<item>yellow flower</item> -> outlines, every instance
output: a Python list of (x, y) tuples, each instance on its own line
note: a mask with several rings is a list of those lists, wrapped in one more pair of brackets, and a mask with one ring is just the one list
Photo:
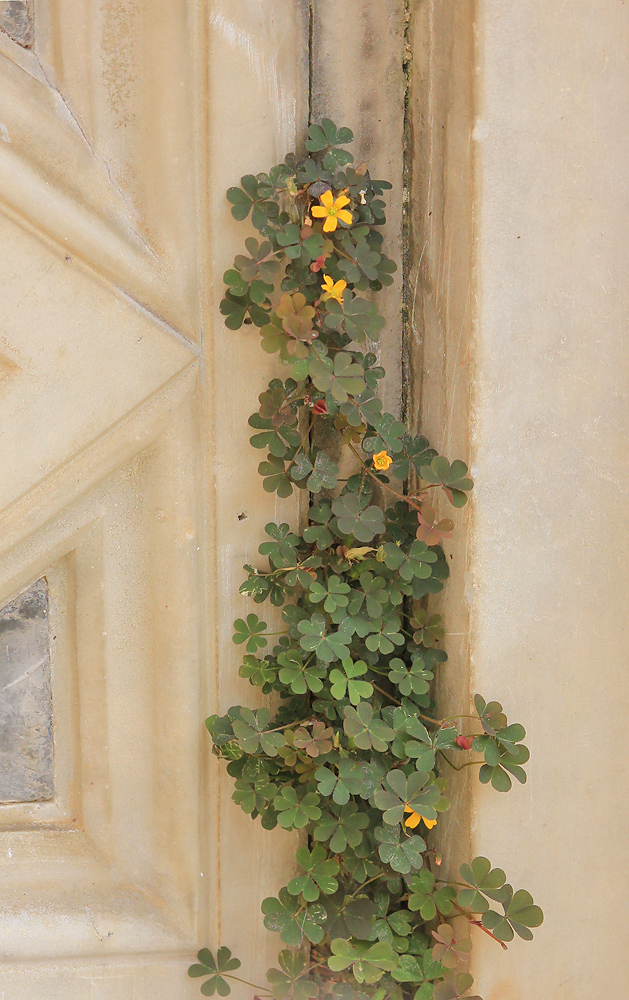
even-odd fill
[(341, 195), (335, 199), (331, 191), (324, 191), (320, 197), (321, 205), (313, 207), (311, 211), (314, 217), (325, 219), (323, 226), (324, 233), (334, 231), (337, 227), (339, 219), (347, 224), (351, 224), (353, 220), (352, 214), (344, 207), (350, 203), (350, 199), (345, 195)]
[(424, 817), (420, 814), (414, 811), (412, 807), (407, 804), (405, 806), (404, 812), (410, 814), (405, 820), (405, 825), (412, 829), (416, 828), (421, 820), (426, 826), (430, 830), (435, 826), (437, 821), (428, 819)]
[(384, 449), (380, 452), (373, 455), (373, 463), (376, 470), (381, 471), (387, 471), (393, 460)]
[(322, 298), (325, 300), (334, 299), (341, 303), (343, 299), (343, 292), (347, 286), (347, 282), (341, 279), (335, 283), (333, 279), (328, 275), (324, 274), (323, 281), (323, 294)]

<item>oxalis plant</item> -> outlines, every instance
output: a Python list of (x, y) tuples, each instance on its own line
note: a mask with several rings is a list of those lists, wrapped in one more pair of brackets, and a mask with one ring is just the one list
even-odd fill
[[(240, 674), (272, 699), (275, 709), (236, 706), (207, 720), (214, 751), (235, 781), (233, 800), (264, 827), (299, 831), (298, 874), (261, 905), (265, 924), (285, 945), (265, 987), (250, 984), (258, 994), (295, 1000), (455, 1000), (470, 996), (470, 931), (486, 933), (504, 948), (516, 935), (528, 941), (544, 916), (527, 891), (507, 884), (505, 872), (481, 856), (460, 867), (460, 878), (447, 878), (429, 835), (448, 806), (449, 770), (477, 766), (479, 779), (503, 793), (527, 778), (523, 767), (529, 757), (522, 725), (509, 724), (500, 704), (475, 695), (473, 714), (440, 719), (433, 696), (433, 677), (445, 660), (442, 619), (424, 608), (426, 597), (442, 590), (449, 573), (441, 541), (451, 537), (454, 523), (436, 512), (444, 501), (461, 509), (473, 485), (463, 461), (450, 462), (383, 407), (376, 390), (385, 373), (371, 348), (386, 324), (371, 296), (390, 284), (396, 267), (383, 251), (386, 182), (372, 179), (344, 148), (354, 136), (326, 119), (309, 129), (304, 160), (290, 154), (267, 174), (248, 175), (226, 193), (236, 220), (251, 220), (260, 237), (250, 236), (224, 278), (228, 290), (220, 306), (228, 328), (258, 327), (264, 351), (277, 355), (285, 376), (272, 379), (249, 420), (254, 448), (268, 451), (259, 468), (265, 491), (287, 498), (297, 486), (309, 496), (308, 522), (301, 532), (272, 522), (239, 591), (252, 601), (282, 607), (283, 631), (272, 631), (253, 611), (235, 622), (233, 641), (244, 650)], [(203, 979), (201, 994), (227, 996), (240, 963), (225, 946), (215, 953), (203, 948), (189, 974)]]

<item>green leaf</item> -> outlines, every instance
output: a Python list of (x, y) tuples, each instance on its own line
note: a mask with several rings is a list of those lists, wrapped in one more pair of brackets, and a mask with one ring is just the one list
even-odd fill
[(326, 452), (322, 450), (317, 453), (314, 464), (314, 469), (309, 478), (307, 484), (309, 491), (315, 494), (324, 489), (330, 490), (335, 488), (337, 484), (337, 477), (339, 472), (338, 465), (330, 458)]
[(304, 871), (304, 875), (295, 877), (289, 882), (287, 887), (290, 894), (295, 896), (301, 894), (304, 900), (308, 902), (315, 902), (319, 897), (320, 891), (327, 895), (334, 894), (338, 889), (337, 875), (339, 870), (338, 860), (328, 858), (325, 848), (316, 844), (310, 852), (307, 847), (302, 847), (297, 850), (297, 861)]
[(353, 942), (338, 938), (332, 940), (331, 945), (332, 954), (328, 959), (328, 965), (334, 972), (342, 971), (351, 965), (354, 977), (358, 983), (372, 984), (380, 980), (385, 972), (395, 969), (400, 960), (389, 944), (382, 942), (370, 945), (366, 942)]
[(397, 686), (401, 693), (406, 696), (413, 694), (424, 694), (428, 692), (433, 675), (431, 671), (425, 669), (424, 662), (421, 657), (414, 657), (410, 668), (401, 658), (395, 657), (389, 661), (389, 680)]
[(362, 700), (370, 698), (373, 693), (373, 687), (371, 683), (360, 679), (366, 672), (368, 668), (366, 663), (362, 660), (354, 661), (350, 658), (342, 661), (342, 670), (338, 669), (332, 670), (329, 675), (330, 686), (330, 693), (335, 700), (340, 701), (347, 696), (354, 707)]
[(261, 908), (264, 915), (264, 923), (266, 928), (280, 933), (283, 941), (291, 947), (297, 947), (301, 945), (304, 936), (312, 943), (317, 944), (323, 939), (324, 933), (323, 926), (327, 919), (327, 913), (324, 907), (317, 903), (302, 910), (296, 918), (297, 912), (300, 908), (298, 899), (290, 895), (284, 887), (279, 893), (279, 898), (269, 897), (264, 900)]
[(330, 939), (339, 938), (357, 938), (367, 940), (371, 938), (375, 915), (375, 907), (372, 899), (360, 896), (357, 897), (340, 892), (331, 897), (326, 897), (324, 902), (328, 915), (328, 919), (325, 930)]
[(284, 460), (274, 455), (270, 454), (266, 462), (261, 462), (258, 467), (259, 474), (264, 477), (263, 488), (267, 493), (277, 492), (278, 496), (285, 498), (292, 495), (293, 487), (287, 474)]
[(248, 653), (255, 654), (259, 648), (264, 648), (267, 644), (267, 639), (263, 634), (268, 627), (266, 622), (260, 620), (257, 615), (252, 613), (247, 616), (246, 621), (242, 619), (237, 619), (234, 623), (234, 628), (233, 643), (238, 644), (247, 643), (246, 648)]
[(364, 812), (359, 811), (358, 806), (353, 801), (348, 803), (332, 812), (326, 812), (315, 827), (314, 832), (315, 839), (321, 841), (330, 840), (330, 850), (337, 854), (346, 850), (347, 846), (356, 847), (360, 844), (363, 838), (363, 832), (369, 825), (369, 816)]
[(450, 885), (435, 889), (435, 876), (427, 869), (423, 869), (417, 876), (413, 876), (409, 883), (409, 889), (408, 908), (414, 912), (419, 911), (423, 920), (430, 921), (434, 919), (438, 912), (446, 916), (450, 915), (454, 908), (454, 901), (457, 896), (456, 889)]
[(500, 940), (506, 942), (513, 940), (515, 931), (523, 940), (532, 940), (533, 935), (530, 929), (540, 926), (543, 921), (543, 913), (540, 907), (536, 906), (531, 895), (525, 890), (519, 890), (514, 893), (512, 887), (507, 884), (503, 887), (500, 901), (503, 907), (504, 916), (492, 910), (483, 913), (482, 918), (483, 926), (489, 930)]
[(202, 996), (212, 996), (216, 993), (223, 997), (227, 996), (231, 993), (231, 988), (224, 975), (237, 969), (241, 966), (240, 960), (233, 958), (230, 950), (224, 946), (217, 950), (216, 959), (210, 949), (201, 949), (198, 954), (199, 964), (192, 965), (187, 972), (191, 978), (210, 977), (201, 987)]
[(338, 775), (327, 766), (320, 767), (315, 773), (315, 777), (318, 783), (318, 791), (325, 797), (332, 797), (337, 804), (343, 805), (349, 801), (351, 795), (357, 795), (363, 793), (365, 786), (365, 773), (361, 763), (350, 759), (342, 759), (338, 765)]
[(279, 825), (284, 829), (302, 829), (310, 822), (318, 820), (321, 816), (321, 810), (318, 805), (320, 799), (316, 793), (308, 793), (300, 800), (296, 791), (291, 785), (286, 785), (275, 798), (273, 804), (278, 814)]
[(362, 366), (353, 362), (351, 354), (342, 351), (337, 353), (334, 359), (314, 357), (309, 361), (309, 373), (316, 388), (323, 392), (330, 392), (336, 401), (342, 403), (347, 401), (350, 395), (359, 395), (366, 387)]
[(349, 602), (350, 587), (336, 574), (331, 574), (328, 578), (327, 583), (324, 585), (318, 582), (313, 583), (309, 595), (309, 599), (314, 603), (324, 602), (323, 607), (326, 612), (331, 613), (340, 608), (346, 608)]
[(297, 629), (301, 634), (300, 645), (308, 652), (315, 652), (317, 656), (322, 662), (329, 663), (333, 661), (346, 659), (349, 655), (349, 648), (348, 644), (351, 640), (351, 634), (342, 626), (336, 631), (327, 631), (327, 623), (325, 617), (319, 614), (314, 614), (311, 618), (298, 622)]
[(422, 856), (426, 849), (426, 842), (419, 836), (404, 837), (399, 826), (387, 827), (377, 827), (374, 832), (374, 836), (379, 843), (378, 853), (383, 862), (390, 865), (394, 870), (402, 874), (409, 874), (413, 869), (418, 870), (422, 868), (423, 862)]
[(433, 775), (428, 772), (416, 771), (407, 776), (400, 768), (387, 772), (383, 788), (377, 790), (374, 797), (375, 806), (382, 811), (385, 824), (396, 825), (402, 823), (406, 813), (415, 812), (427, 819), (436, 819), (436, 807), (441, 797), (440, 789), (433, 781)]
[(366, 750), (372, 748), (379, 752), (386, 752), (387, 744), (393, 740), (395, 733), (381, 718), (379, 713), (375, 713), (371, 705), (367, 702), (360, 702), (356, 707), (350, 706), (345, 707), (344, 712), (345, 716), (344, 727), (345, 732), (353, 741), (354, 745), (360, 749)]
[(337, 518), (339, 530), (346, 535), (352, 535), (360, 542), (370, 542), (377, 535), (382, 533), (385, 529), (384, 515), (380, 507), (373, 505), (367, 507), (355, 493), (344, 493), (333, 501), (332, 509)]

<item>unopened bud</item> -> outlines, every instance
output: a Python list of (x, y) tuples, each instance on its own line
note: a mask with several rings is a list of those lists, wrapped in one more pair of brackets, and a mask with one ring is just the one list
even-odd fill
[(461, 749), (466, 750), (472, 750), (472, 742), (462, 734), (456, 738), (456, 743)]

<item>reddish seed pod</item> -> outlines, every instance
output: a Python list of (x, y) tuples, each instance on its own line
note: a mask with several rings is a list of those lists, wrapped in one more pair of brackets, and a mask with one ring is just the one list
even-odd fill
[(461, 734), (456, 738), (456, 743), (461, 749), (468, 750), (472, 749), (472, 742), (465, 737), (465, 736)]
[(324, 399), (320, 399), (313, 405), (312, 410), (314, 414), (319, 415), (324, 415), (328, 413), (327, 405)]

